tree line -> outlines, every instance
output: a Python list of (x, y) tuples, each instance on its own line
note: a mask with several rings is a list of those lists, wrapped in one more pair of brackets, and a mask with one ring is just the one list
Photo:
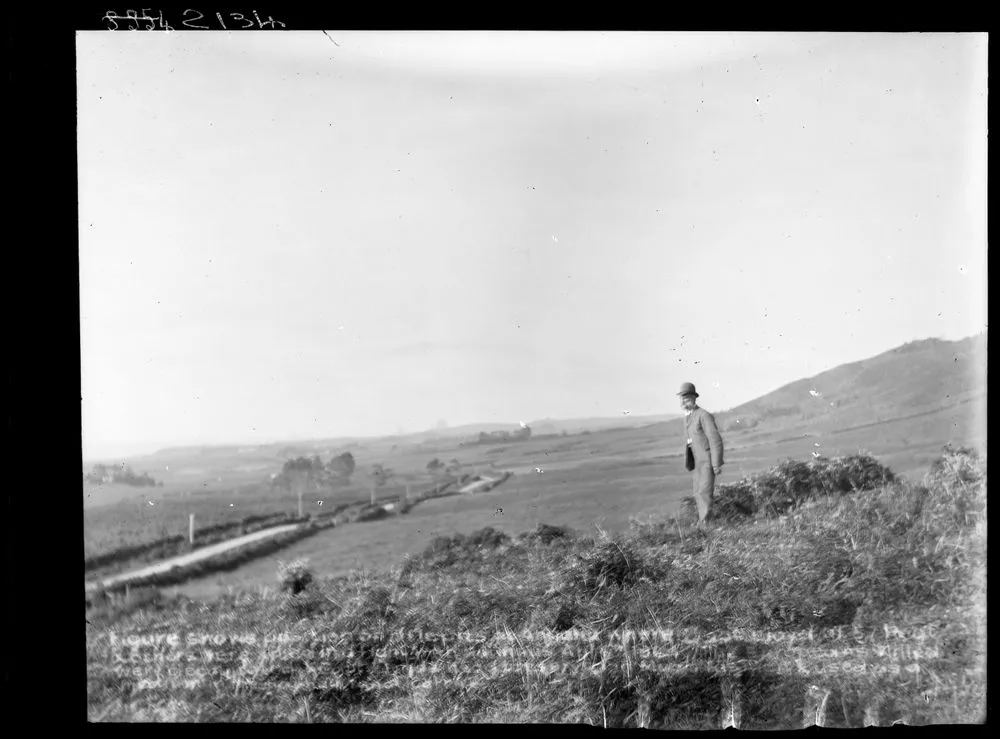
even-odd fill
[[(319, 456), (306, 457), (302, 456), (285, 461), (281, 471), (272, 477), (271, 482), (272, 487), (291, 491), (297, 487), (313, 488), (330, 488), (349, 485), (358, 471), (356, 462), (350, 451), (333, 456), (326, 462)], [(467, 477), (462, 465), (456, 458), (446, 462), (434, 457), (425, 467), (436, 481), (461, 480)], [(374, 463), (362, 474), (378, 488), (383, 487), (397, 475), (392, 469), (381, 463)]]
[(157, 486), (162, 487), (163, 483), (157, 481), (147, 473), (137, 475), (128, 464), (114, 465), (95, 464), (90, 472), (83, 475), (84, 481), (93, 484), (124, 484), (138, 487), (149, 486)]
[(304, 482), (311, 486), (334, 487), (350, 484), (357, 467), (354, 457), (350, 452), (334, 455), (325, 464), (320, 456), (304, 457), (302, 456), (284, 461), (281, 472), (274, 476), (270, 482), (274, 488), (291, 489), (294, 482)]

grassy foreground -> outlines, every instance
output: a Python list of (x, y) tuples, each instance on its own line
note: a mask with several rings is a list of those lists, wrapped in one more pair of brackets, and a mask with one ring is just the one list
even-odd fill
[(718, 490), (721, 523), (705, 536), (680, 519), (635, 521), (628, 535), (585, 537), (555, 526), (541, 526), (514, 539), (491, 529), (435, 540), (425, 552), (386, 572), (361, 572), (346, 578), (317, 578), (302, 561), (281, 568), (274, 589), (228, 596), (207, 604), (180, 598), (168, 602), (155, 591), (134, 590), (114, 608), (88, 615), (88, 716), (94, 721), (415, 722), (543, 722), (674, 729), (735, 727), (748, 729), (981, 722), (986, 707), (985, 636), (986, 462), (972, 451), (948, 449), (920, 484), (898, 480), (869, 456), (786, 464)]

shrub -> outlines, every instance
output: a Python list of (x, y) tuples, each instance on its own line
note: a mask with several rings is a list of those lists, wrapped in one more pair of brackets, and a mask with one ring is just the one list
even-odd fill
[(480, 548), (494, 549), (510, 541), (510, 537), (501, 531), (493, 529), (492, 527), (485, 527), (470, 535), (466, 541), (466, 546)]
[(829, 460), (822, 458), (810, 463), (818, 491), (829, 494), (855, 492), (861, 490), (871, 490), (894, 482), (898, 479), (891, 470), (883, 465), (874, 457), (865, 452)]
[(576, 556), (575, 560), (566, 573), (567, 585), (592, 593), (599, 592), (607, 588), (621, 589), (635, 584), (646, 578), (654, 577), (660, 573), (645, 557), (633, 541), (625, 539), (620, 541), (612, 540), (591, 548)]
[(571, 537), (571, 530), (566, 527), (554, 526), (542, 523), (539, 523), (534, 530), (520, 533), (517, 539), (527, 544), (540, 543), (547, 546), (554, 541), (567, 539)]
[(366, 509), (362, 509), (358, 514), (355, 520), (358, 522), (364, 522), (381, 520), (389, 516), (389, 512), (382, 506), (374, 506)]
[(986, 462), (975, 450), (967, 447), (955, 448), (947, 444), (943, 449), (942, 454), (932, 465), (924, 480), (929, 492), (926, 503), (927, 515), (940, 520), (942, 526), (946, 520), (962, 528), (970, 527), (980, 520), (985, 520), (987, 479)]
[(986, 470), (985, 461), (974, 448), (963, 446), (955, 447), (949, 443), (943, 447), (941, 456), (932, 463), (928, 476), (933, 481), (951, 481), (970, 484), (977, 484), (981, 482), (986, 483)]
[(296, 595), (305, 590), (313, 581), (313, 575), (308, 566), (308, 558), (298, 558), (289, 563), (279, 561), (277, 576), (281, 591)]
[[(788, 459), (765, 471), (748, 476), (736, 482), (717, 486), (713, 514), (718, 520), (733, 523), (755, 517), (776, 518), (796, 509), (804, 502), (819, 495), (842, 494), (875, 489), (898, 482), (891, 470), (866, 452), (830, 460), (822, 457), (808, 462)], [(683, 501), (682, 512), (686, 521), (697, 520), (697, 510), (694, 498), (688, 495)]]
[(713, 509), (713, 514), (717, 520), (729, 523), (733, 523), (753, 517), (757, 509), (754, 499), (753, 486), (747, 479), (733, 483), (719, 486), (717, 497)]

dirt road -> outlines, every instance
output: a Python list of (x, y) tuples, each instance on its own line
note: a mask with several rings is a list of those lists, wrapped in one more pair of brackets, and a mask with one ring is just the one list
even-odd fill
[(108, 587), (150, 575), (167, 571), (173, 568), (190, 564), (238, 547), (296, 529), (303, 524), (287, 524), (258, 531), (250, 534), (197, 549), (187, 554), (177, 556), (145, 567), (140, 569), (120, 574), (98, 581), (87, 583), (85, 588), (89, 591), (94, 590), (101, 586)]

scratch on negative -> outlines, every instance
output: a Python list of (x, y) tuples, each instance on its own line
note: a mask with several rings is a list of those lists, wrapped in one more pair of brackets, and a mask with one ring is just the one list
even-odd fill
[(324, 30), (323, 29), (322, 33), (327, 36), (328, 40), (329, 38), (333, 44), (339, 48), (339, 44), (330, 37), (328, 33)]

